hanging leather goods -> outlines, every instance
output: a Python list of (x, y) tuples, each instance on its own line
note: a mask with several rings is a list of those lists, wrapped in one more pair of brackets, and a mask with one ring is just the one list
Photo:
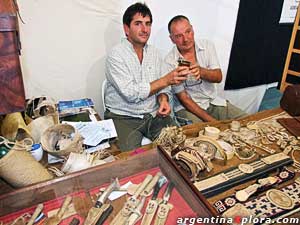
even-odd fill
[(22, 75), (19, 57), (20, 49), (21, 49), (20, 45), (18, 24), (17, 15), (17, 7), (14, 1), (11, 0), (7, 1), (1, 1), (0, 10), (0, 88), (0, 114), (6, 114), (14, 112), (19, 112), (24, 110), (25, 106), (25, 95)]

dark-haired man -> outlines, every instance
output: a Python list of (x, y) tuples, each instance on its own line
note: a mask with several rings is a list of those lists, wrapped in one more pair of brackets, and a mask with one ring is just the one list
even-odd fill
[(119, 45), (115, 46), (109, 54), (106, 60), (106, 69), (105, 71), (107, 82), (105, 93), (105, 102), (106, 106), (105, 119), (111, 118), (114, 121), (118, 135), (118, 146), (123, 151), (134, 149), (140, 146), (144, 135), (153, 141), (158, 135), (163, 127), (176, 125), (169, 115), (171, 110), (168, 100), (168, 93), (170, 93), (169, 85), (178, 84), (185, 80), (188, 73), (188, 69), (184, 67), (175, 68), (167, 74), (162, 77), (163, 65), (163, 61), (158, 52), (154, 47), (147, 44), (151, 31), (152, 19), (151, 10), (144, 4), (140, 3), (136, 3), (127, 8), (123, 16), (123, 26), (126, 37)]
[(168, 64), (169, 70), (176, 68), (178, 59), (182, 58), (192, 63), (189, 67), (190, 74), (185, 82), (177, 85), (172, 85), (172, 90), (176, 95), (174, 107), (175, 115), (181, 117), (188, 119), (194, 122), (219, 120), (240, 118), (247, 115), (247, 114), (227, 101), (217, 96), (217, 92), (216, 83), (222, 82), (222, 74), (217, 57), (217, 55), (213, 44), (206, 40), (200, 40), (195, 43), (193, 28), (188, 18), (182, 15), (178, 15), (171, 19), (168, 25), (171, 40), (175, 45), (165, 58), (165, 62)]

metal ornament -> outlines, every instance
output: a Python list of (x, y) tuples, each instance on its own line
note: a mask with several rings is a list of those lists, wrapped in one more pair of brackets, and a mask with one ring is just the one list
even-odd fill
[(273, 185), (274, 184), (279, 180), (275, 177), (266, 177), (268, 178), (260, 179), (258, 181), (258, 185), (257, 183), (253, 184), (246, 188), (236, 192), (235, 196), (237, 200), (241, 201), (239, 202), (243, 202), (247, 200), (248, 200), (249, 197), (255, 193), (256, 193), (259, 188), (269, 185)]
[(254, 158), (256, 154), (255, 150), (252, 148), (247, 147), (244, 145), (235, 145), (235, 155), (241, 160), (248, 160)]
[(232, 121), (230, 125), (230, 128), (232, 131), (239, 132), (241, 127), (241, 123), (238, 121)]
[(267, 191), (266, 196), (269, 201), (276, 206), (283, 209), (292, 209), (295, 207), (295, 203), (293, 199), (290, 196), (283, 192), (279, 190), (275, 189), (270, 189), (272, 190)]
[(240, 164), (238, 167), (238, 169), (242, 172), (246, 174), (250, 174), (253, 173), (254, 169), (251, 165), (247, 164)]
[(251, 195), (255, 193), (260, 186), (259, 184), (253, 184), (246, 188), (237, 192), (236, 192), (235, 196), (238, 201), (243, 202), (247, 200)]
[(266, 218), (264, 217), (272, 218), (280, 216), (292, 209), (299, 208), (300, 204), (300, 187), (298, 183), (294, 183), (290, 185), (283, 188), (279, 190), (275, 189), (270, 189), (265, 195), (255, 198), (252, 200), (243, 204), (253, 213), (251, 214), (257, 217)]
[(225, 187), (223, 184), (227, 183), (226, 188), (228, 189), (229, 183), (233, 184), (239, 184), (250, 178), (248, 174), (252, 173), (251, 178), (254, 178), (259, 175), (264, 171), (268, 172), (276, 169), (280, 167), (288, 165), (292, 163), (292, 159), (288, 156), (283, 153), (278, 153), (260, 159), (260, 160), (255, 161), (248, 164), (242, 164), (238, 167), (226, 172), (218, 174), (194, 183), (195, 187), (200, 191), (201, 191), (204, 196), (209, 196), (216, 195), (220, 189), (224, 191)]
[(204, 130), (204, 136), (206, 136), (212, 138), (216, 140), (218, 139), (220, 134), (220, 130), (218, 128), (214, 127), (205, 127)]
[(242, 217), (250, 217), (252, 215), (250, 210), (246, 208), (243, 204), (239, 203), (238, 203), (232, 207), (222, 214), (223, 217), (228, 218), (233, 218), (237, 216)]

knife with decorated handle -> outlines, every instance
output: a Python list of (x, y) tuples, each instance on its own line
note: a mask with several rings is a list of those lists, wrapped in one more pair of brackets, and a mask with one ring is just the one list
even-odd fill
[(123, 225), (137, 206), (139, 202), (138, 197), (151, 180), (152, 180), (153, 176), (149, 174), (150, 175), (147, 175), (143, 182), (139, 185), (137, 189), (134, 193), (125, 203), (123, 207), (118, 213), (115, 218), (114, 218), (110, 224), (111, 225)]
[(174, 187), (174, 185), (171, 181), (168, 185), (163, 197), (163, 200), (159, 205), (155, 220), (154, 225), (164, 225), (167, 219), (169, 212), (173, 207), (173, 205), (169, 203), (168, 202), (170, 198), (172, 191)]
[(27, 224), (28, 225), (33, 225), (35, 220), (39, 215), (42, 211), (43, 209), (43, 204), (39, 204), (35, 210)]
[(141, 219), (142, 218), (142, 214), (141, 211), (144, 205), (146, 197), (144, 195), (139, 202), (136, 208), (132, 211), (131, 215), (130, 215), (125, 223), (125, 225), (133, 225), (137, 223), (137, 221)]
[(64, 201), (61, 207), (57, 213), (57, 214), (46, 219), (44, 223), (46, 225), (58, 225), (61, 221), (65, 212), (67, 209), (72, 200), (72, 197), (71, 196), (67, 196)]
[(119, 190), (120, 186), (118, 179), (117, 177), (105, 190), (99, 197), (96, 202), (94, 206), (90, 209), (87, 217), (85, 221), (84, 225), (102, 225), (104, 222), (106, 220), (113, 210), (113, 208), (111, 204), (109, 204), (105, 203), (107, 199), (112, 192), (116, 190)]
[(141, 225), (150, 225), (158, 207), (160, 201), (157, 198), (159, 192), (161, 188), (167, 181), (166, 177), (164, 176), (160, 176), (160, 177), (155, 185), (152, 197), (149, 201), (146, 208), (145, 213), (142, 220)]

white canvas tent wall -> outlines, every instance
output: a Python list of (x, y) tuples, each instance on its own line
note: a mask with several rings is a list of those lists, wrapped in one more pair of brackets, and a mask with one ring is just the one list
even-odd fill
[[(103, 111), (101, 99), (101, 83), (105, 77), (104, 70), (105, 56), (115, 44), (119, 43), (124, 34), (122, 24), (122, 16), (125, 9), (136, 1), (122, 0), (62, 0), (18, 0), (21, 15), (26, 24), (20, 24), (21, 30), (22, 52), (21, 61), (27, 98), (43, 95), (51, 96), (56, 100), (68, 100), (88, 97), (93, 99), (96, 105), (96, 110), (103, 116)], [(168, 37), (167, 24), (172, 17), (178, 14), (183, 14), (190, 18), (197, 36), (212, 40), (215, 44), (224, 76), (220, 89), (220, 94), (224, 95), (241, 108), (251, 113), (257, 111), (267, 85), (239, 90), (223, 92), (223, 88), (228, 65), (231, 47), (239, 4), (239, 0), (191, 0), (187, 1), (173, 0), (147, 0), (146, 2), (152, 11), (154, 20), (150, 42), (162, 51), (165, 55), (172, 46)]]

